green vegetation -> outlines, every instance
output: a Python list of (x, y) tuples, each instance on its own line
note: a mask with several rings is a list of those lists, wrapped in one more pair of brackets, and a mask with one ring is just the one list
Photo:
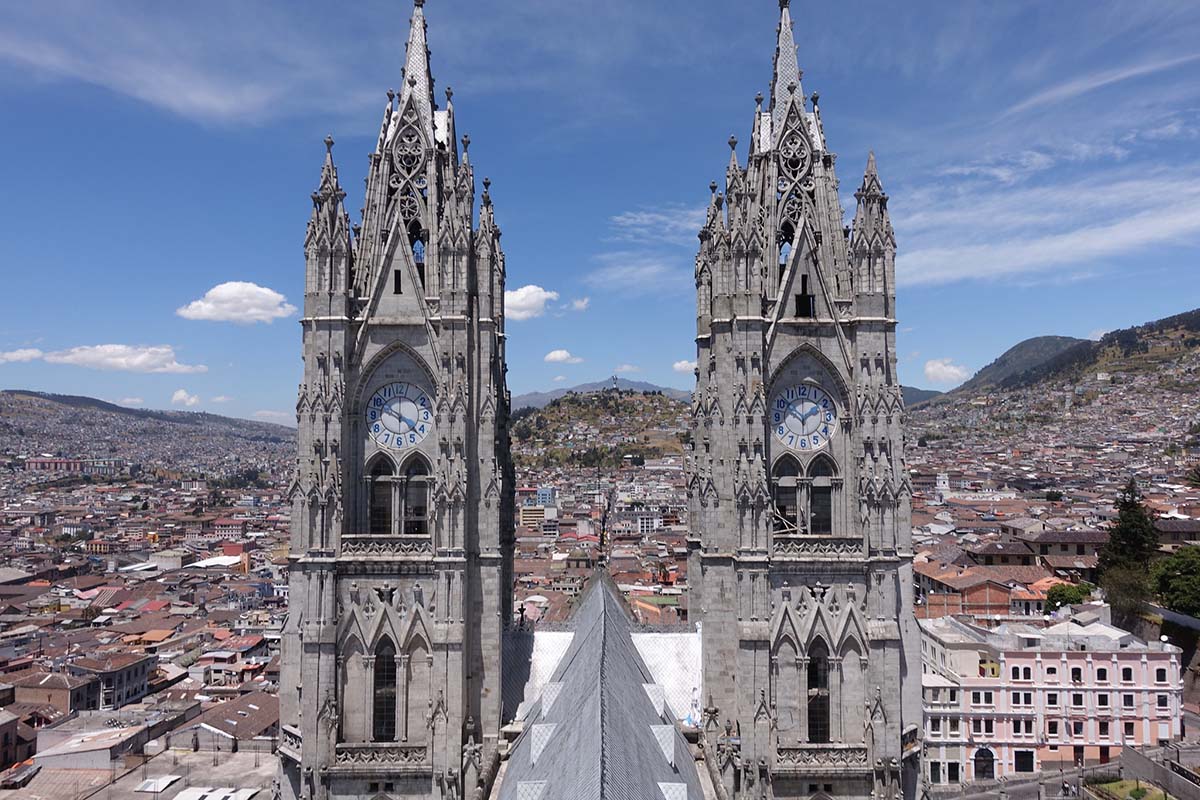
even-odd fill
[(1088, 785), (1094, 790), (1099, 790), (1099, 794), (1103, 797), (1112, 797), (1121, 800), (1170, 800), (1171, 796), (1160, 789), (1151, 785), (1144, 785), (1134, 780), (1121, 780)]
[(1118, 517), (1110, 531), (1109, 539), (1100, 550), (1098, 568), (1100, 584), (1111, 607), (1115, 624), (1127, 628), (1138, 618), (1151, 594), (1151, 583), (1147, 567), (1158, 552), (1158, 537), (1149, 513), (1144, 505), (1135, 480), (1131, 478), (1117, 500)]
[(1152, 576), (1153, 585), (1164, 605), (1170, 610), (1193, 616), (1200, 615), (1200, 548), (1188, 546), (1180, 548), (1176, 553), (1157, 562), (1153, 567)]
[(1061, 502), (1064, 496), (1062, 492), (1057, 490), (1047, 490), (1044, 497), (1047, 502)]
[(1191, 467), (1185, 479), (1186, 483), (1193, 488), (1200, 488), (1200, 462)]
[(1075, 605), (1085, 602), (1091, 595), (1095, 587), (1088, 583), (1084, 582), (1079, 584), (1058, 584), (1050, 588), (1047, 593), (1047, 608), (1052, 611), (1067, 605)]

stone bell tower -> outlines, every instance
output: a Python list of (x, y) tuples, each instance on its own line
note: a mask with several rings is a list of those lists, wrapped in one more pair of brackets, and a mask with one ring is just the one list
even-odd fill
[(803, 92), (788, 2), (782, 1), (770, 99), (758, 96), (745, 163), (732, 136), (724, 193), (714, 184), (696, 263), (697, 313), (697, 383), (694, 397), (689, 482), (691, 532), (689, 574), (691, 612), (702, 624), (704, 735), (711, 775), (733, 798), (912, 798), (917, 788), (921, 714), (919, 632), (913, 615), (910, 486), (904, 460), (901, 389), (896, 373), (894, 236), (873, 154), (868, 160), (852, 228), (844, 225), (833, 153), (826, 143), (818, 95)]
[(371, 153), (360, 225), (350, 224), (329, 139), (305, 239), (304, 375), (297, 399), (298, 447), (295, 476), (291, 486), (290, 611), (282, 637), (280, 795), (288, 800), (364, 797), (474, 798), (485, 794), (497, 771), (501, 702), (501, 629), (509, 614), (514, 478), (509, 446), (503, 307), (505, 266), (487, 178), (477, 207), (468, 136), (458, 139), (450, 88), (442, 108), (435, 99), (422, 0), (415, 0), (399, 94), (389, 91), (378, 139)]

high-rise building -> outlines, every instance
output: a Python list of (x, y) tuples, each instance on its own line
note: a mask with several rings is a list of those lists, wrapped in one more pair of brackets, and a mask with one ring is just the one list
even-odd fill
[(509, 612), (514, 479), (509, 449), (503, 306), (505, 266), (486, 178), (476, 218), (476, 185), (465, 136), (459, 141), (450, 89), (439, 107), (430, 73), (422, 0), (416, 0), (398, 96), (390, 91), (376, 145), (371, 153), (360, 227), (350, 223), (332, 154), (333, 139), (326, 139), (327, 152), (305, 238), (304, 371), (297, 402), (299, 455), (291, 488), (290, 611), (283, 635), (280, 796), (286, 800), (364, 797), (473, 797), (497, 769), (501, 706), (500, 633)]
[(804, 93), (787, 0), (782, 1), (770, 99), (758, 98), (745, 163), (733, 138), (723, 194), (714, 182), (697, 261), (697, 363), (690, 464), (690, 616), (702, 624), (704, 735), (709, 773), (732, 798), (912, 797), (916, 794), (921, 723), (919, 632), (912, 612), (911, 489), (904, 463), (903, 402), (896, 371), (894, 235), (874, 155), (868, 157), (852, 227), (844, 225), (834, 154), (826, 142), (818, 96)]

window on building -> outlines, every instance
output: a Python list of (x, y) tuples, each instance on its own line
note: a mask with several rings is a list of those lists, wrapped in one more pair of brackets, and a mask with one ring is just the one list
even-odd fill
[(1108, 682), (1108, 672), (1107, 668), (1100, 667), (1096, 669), (1096, 680), (1099, 682)]
[(1027, 706), (1031, 706), (1033, 703), (1033, 695), (1029, 692), (1024, 692), (1023, 695), (1023, 705)]
[(985, 705), (993, 705), (993, 691), (983, 691), (983, 701)]
[(396, 737), (397, 680), (396, 657), (396, 649), (389, 639), (384, 638), (376, 648), (374, 653), (373, 718), (373, 741), (386, 742), (394, 741)]
[(960, 724), (958, 719), (949, 719), (949, 734), (952, 736), (958, 736), (960, 732)]
[(1083, 693), (1072, 693), (1071, 698), (1072, 706), (1077, 707), (1082, 707), (1084, 704), (1084, 697)]
[(1015, 752), (1015, 772), (1034, 772), (1034, 755), (1033, 751), (1023, 750), (1019, 750)]
[(1084, 722), (1081, 720), (1074, 720), (1071, 724), (1073, 737), (1079, 737), (1083, 736), (1084, 730)]
[(1097, 706), (1103, 708), (1107, 708), (1109, 705), (1109, 695), (1106, 693), (1099, 693), (1096, 698)]
[(988, 719), (984, 721), (984, 733), (990, 735), (994, 733), (994, 720)]
[(1156, 682), (1161, 683), (1167, 683), (1167, 669), (1160, 667), (1155, 669), (1155, 678)]
[(402, 294), (402, 270), (396, 268), (393, 272), (393, 294)]
[(1015, 706), (1020, 705), (1021, 693), (1015, 691), (1011, 693), (1011, 704)]
[(1123, 730), (1124, 736), (1128, 739), (1132, 739), (1135, 735), (1135, 723), (1133, 722), (1127, 721), (1123, 723)]
[(960, 781), (960, 766), (958, 762), (948, 762), (947, 767), (947, 778), (949, 782), (956, 783)]
[(1072, 682), (1082, 682), (1083, 678), (1082, 668), (1078, 667), (1071, 667), (1071, 678)]
[(1123, 667), (1121, 671), (1121, 680), (1124, 682), (1133, 682), (1133, 669), (1130, 667)]
[(1053, 666), (1047, 666), (1045, 669), (1045, 674), (1048, 680), (1057, 681), (1057, 676), (1058, 672), (1057, 667)]
[(982, 748), (974, 754), (974, 778), (976, 781), (985, 780), (991, 780), (995, 778), (994, 765), (994, 755), (988, 748)]
[(982, 720), (978, 719), (972, 719), (972, 730), (974, 734), (982, 734)]
[(775, 509), (774, 526), (775, 532), (785, 534), (798, 532), (798, 499), (800, 466), (796, 460), (789, 455), (782, 457), (777, 461), (773, 470), (774, 500)]
[(811, 480), (809, 511), (809, 524), (810, 532), (815, 535), (830, 535), (833, 531), (833, 504), (832, 500), (834, 471), (832, 461), (823, 455), (816, 457), (809, 468), (809, 476)]
[(1022, 680), (1032, 680), (1032, 671), (1030, 667), (1022, 667)]
[(808, 274), (801, 274), (801, 286), (800, 293), (796, 295), (796, 316), (799, 318), (811, 318), (815, 316), (815, 297), (810, 293), (809, 278)]
[(369, 495), (369, 523), (368, 530), (371, 535), (388, 535), (392, 533), (392, 512), (393, 470), (390, 460), (380, 456), (370, 470)]
[(1058, 736), (1059, 730), (1059, 722), (1056, 720), (1047, 720), (1047, 733), (1048, 737), (1054, 738)]
[(1122, 704), (1124, 708), (1131, 709), (1135, 707), (1135, 698), (1133, 694), (1127, 694), (1122, 694)]
[(980, 705), (981, 703), (982, 693), (978, 691), (972, 691), (971, 696), (971, 701), (973, 705)]
[(957, 689), (949, 689), (949, 703), (957, 703), (958, 699), (957, 697), (958, 691)]
[(414, 457), (409, 463), (405, 472), (404, 495), (404, 521), (403, 532), (407, 535), (428, 535), (429, 475), (428, 468), (422, 458)]
[(936, 736), (941, 736), (941, 718), (933, 717), (930, 724), (931, 735)]
[(1013, 666), (1011, 670), (1012, 680), (1020, 680), (1020, 668), (1017, 666)]
[(1058, 706), (1058, 692), (1049, 692), (1046, 696), (1047, 700), (1046, 701), (1048, 706)]
[(1156, 700), (1157, 708), (1164, 709), (1168, 708), (1169, 704), (1169, 696), (1165, 694), (1158, 694)]
[(936, 761), (931, 761), (929, 765), (929, 770), (930, 782), (934, 784), (941, 783), (941, 763)]
[(1102, 738), (1108, 738), (1110, 734), (1110, 723), (1107, 721), (1099, 721), (1098, 726), (1098, 735)]
[(829, 676), (828, 649), (822, 640), (818, 639), (810, 649), (808, 669), (808, 722), (809, 742), (814, 743), (828, 743), (830, 739)]

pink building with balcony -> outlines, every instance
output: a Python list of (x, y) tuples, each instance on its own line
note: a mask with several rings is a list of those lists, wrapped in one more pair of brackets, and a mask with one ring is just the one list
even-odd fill
[(1085, 625), (1071, 620), (1045, 628), (1015, 623), (988, 630), (952, 617), (919, 620), (922, 632), (924, 735), (924, 774), (931, 785), (992, 779), (1080, 764), (1100, 764), (1115, 759), (1123, 746), (1154, 745), (1181, 737), (1182, 695), (1179, 648), (1162, 642), (1144, 642), (1127, 632), (1095, 620)]

